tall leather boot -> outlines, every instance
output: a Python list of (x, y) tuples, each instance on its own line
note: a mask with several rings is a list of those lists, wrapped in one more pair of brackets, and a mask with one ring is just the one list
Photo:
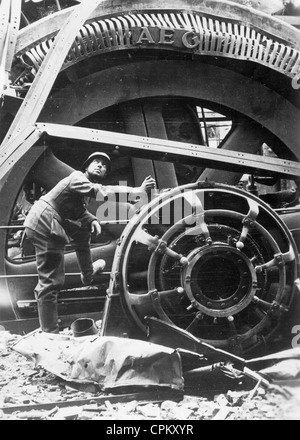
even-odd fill
[(59, 333), (58, 317), (57, 304), (56, 302), (52, 302), (38, 301), (38, 311), (39, 317), (40, 327), (43, 332), (50, 333)]
[(90, 232), (84, 229), (82, 229), (77, 233), (75, 237), (73, 237), (75, 248), (78, 263), (81, 274), (81, 280), (84, 285), (88, 285), (92, 283), (93, 277), (93, 266), (91, 253), (90, 248)]

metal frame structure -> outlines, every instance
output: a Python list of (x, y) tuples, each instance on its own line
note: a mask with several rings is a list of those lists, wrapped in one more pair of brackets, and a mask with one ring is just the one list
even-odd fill
[[(193, 12), (180, 14), (169, 12), (169, 9), (174, 10), (179, 2), (172, 2), (172, 7), (167, 1), (161, 13), (155, 12), (155, 2), (144, 2), (138, 5), (139, 9), (146, 10), (151, 6), (149, 12), (142, 14), (134, 14), (117, 16), (116, 12), (122, 5), (114, 5), (113, 17), (109, 18), (112, 12), (103, 0), (96, 2), (83, 2), (74, 8), (71, 14), (69, 10), (59, 12), (66, 22), (54, 39), (59, 21), (54, 23), (55, 27), (50, 32), (50, 42), (44, 41), (26, 54), (32, 61), (36, 76), (1, 146), (0, 153), (1, 179), (15, 162), (20, 159), (26, 150), (17, 152), (21, 141), (28, 137), (32, 126), (37, 120), (60, 70), (83, 59), (100, 51), (124, 48), (128, 49), (135, 44), (142, 45), (146, 42), (155, 44), (154, 37), (158, 32), (158, 44), (176, 45), (175, 32), (179, 32), (186, 48), (196, 50), (196, 54), (237, 58), (262, 64), (291, 78), (298, 74), (300, 63), (299, 52), (296, 47), (300, 39), (293, 27), (277, 21), (262, 13), (253, 14), (246, 8), (239, 6), (222, 5), (217, 1), (210, 1), (205, 4), (205, 13), (200, 17), (203, 7), (190, 5)], [(17, 46), (17, 54), (22, 53), (22, 49), (16, 39), (16, 11), (12, 4), (2, 3), (4, 22), (4, 34), (9, 22), (12, 36), (10, 43)], [(235, 20), (237, 15), (246, 17), (251, 23), (251, 29), (246, 25), (225, 21), (231, 18)], [(100, 12), (106, 14), (108, 18), (100, 21), (90, 19), (93, 10), (96, 17)], [(3, 53), (5, 57), (6, 68), (11, 65), (12, 53), (11, 48), (7, 57), (5, 47)], [(137, 5), (132, 2), (126, 2), (127, 9), (134, 10)], [(275, 31), (276, 26), (276, 39), (270, 38), (268, 32)], [(28, 40), (21, 35), (20, 40), (28, 44)], [(136, 34), (136, 29), (142, 29), (142, 33)], [(288, 40), (290, 45), (284, 44), (283, 39)], [(222, 13), (223, 21), (217, 17)], [(168, 35), (165, 29), (171, 30)], [(151, 36), (151, 28), (155, 34)], [(82, 25), (87, 21), (86, 28)]]
[[(1, 159), (0, 164), (1, 169), (0, 180), (4, 177), (14, 163), (21, 158), (30, 147), (24, 147), (18, 151), (21, 143), (30, 136), (33, 126), (36, 122), (48, 96), (55, 80), (60, 70), (62, 64), (74, 40), (79, 29), (86, 20), (90, 14), (97, 6), (101, 0), (97, 0), (87, 5), (85, 1), (76, 7), (73, 13), (66, 23), (53, 44), (37, 77), (32, 85), (28, 94), (22, 104), (0, 148), (0, 155)], [(12, 1), (9, 6), (12, 8)]]
[[(10, 0), (0, 5), (2, 24), (0, 31), (0, 74), (3, 79), (2, 102), (3, 109), (9, 96), (15, 100), (16, 111), (0, 147), (0, 181), (3, 186), (2, 195), (8, 196), (8, 192), (17, 178), (24, 180), (26, 172), (22, 165), (31, 168), (45, 150), (42, 141), (54, 139), (84, 141), (90, 145), (99, 144), (135, 156), (137, 169), (142, 158), (154, 160), (154, 168), (163, 183), (171, 182), (176, 188), (176, 176), (166, 163), (180, 161), (227, 172), (269, 175), (299, 181), (300, 175), (299, 154), (300, 138), (297, 134), (299, 118), (298, 92), (291, 93), (292, 82), (300, 72), (300, 39), (298, 30), (279, 19), (227, 1), (209, 0), (198, 2), (191, 0), (167, 0), (163, 5), (157, 0), (131, 1), (87, 0), (74, 7), (59, 11), (43, 21), (44, 27), (37, 23), (19, 30), (22, 2)], [(155, 114), (153, 101), (163, 96), (174, 98), (181, 97), (203, 103), (212, 102), (220, 108), (230, 108), (244, 117), (233, 131), (232, 139), (224, 143), (220, 149), (212, 149), (198, 143), (172, 141), (156, 137), (154, 124)], [(152, 101), (153, 107), (148, 106), (148, 134), (135, 135), (75, 126), (83, 119), (101, 110), (125, 103), (135, 103), (142, 99)], [(290, 289), (294, 291), (298, 284), (298, 259), (293, 241), (288, 230), (279, 222), (293, 248), (292, 260), (289, 252), (278, 250), (267, 233), (274, 255), (273, 261), (266, 259), (257, 272), (267, 270), (271, 266), (279, 267), (279, 295), (275, 303), (266, 302), (267, 316), (273, 316), (274, 308), (281, 306), (284, 275), (281, 264), (295, 276), (296, 280), (288, 280)], [(117, 247), (113, 267), (116, 273), (111, 279), (106, 307), (104, 328), (108, 328), (107, 313), (115, 296), (119, 297), (119, 278), (125, 269), (118, 266), (127, 250), (122, 255)], [(250, 210), (249, 215), (216, 213), (242, 223), (240, 247), (248, 240), (248, 221), (265, 233), (257, 220), (258, 214)], [(259, 144), (264, 137), (279, 141), (280, 158), (265, 157), (257, 154)], [(79, 71), (83, 61), (87, 62), (87, 71), (97, 57), (106, 57), (109, 62), (86, 76)], [(247, 255), (244, 259), (244, 268), (253, 283), (250, 296), (243, 304), (252, 302), (256, 283), (256, 274)], [(229, 242), (221, 245), (215, 239), (214, 246), (231, 254), (231, 261), (238, 261), (239, 247), (235, 245), (228, 251)], [(190, 253), (190, 263), (196, 268), (200, 257), (210, 255), (211, 249), (205, 249), (198, 255), (195, 250)], [(160, 317), (165, 317), (155, 287), (149, 293)], [(9, 273), (11, 266), (3, 264), (1, 281), (13, 282), (16, 275)], [(132, 238), (136, 225), (127, 225), (122, 245)], [(125, 71), (110, 60), (116, 60), (118, 56), (123, 56)], [(203, 209), (201, 233), (209, 235)], [(193, 74), (189, 81), (181, 75), (186, 65)], [(209, 180), (217, 174), (206, 170), (201, 177)], [(193, 300), (194, 291), (186, 285), (192, 305), (200, 306)], [(162, 60), (156, 60), (153, 55), (156, 51), (167, 56)], [(116, 82), (113, 94), (109, 93), (112, 75)], [(159, 253), (165, 244), (155, 242), (155, 252)], [(254, 129), (247, 134), (247, 124), (251, 119)], [(277, 224), (277, 217), (268, 211), (272, 223)], [(15, 312), (11, 299), (6, 295), (13, 316)], [(154, 89), (155, 74), (161, 78), (160, 82)], [(81, 100), (82, 104), (73, 107), (73, 99)], [(67, 116), (65, 103), (68, 99), (70, 111)], [(242, 92), (247, 89), (247, 99), (243, 101)], [(8, 228), (7, 224), (1, 224), (1, 232)], [(249, 135), (249, 143), (240, 144)], [(273, 73), (265, 80), (265, 72)], [(5, 213), (1, 217), (7, 220), (9, 214)], [(232, 319), (231, 330), (236, 332)], [(24, 278), (37, 275), (24, 274)], [(224, 231), (231, 228), (221, 225)], [(138, 78), (135, 85), (131, 78)], [(150, 285), (156, 287), (153, 278)], [(248, 286), (241, 284), (241, 290)], [(283, 117), (284, 125), (279, 124)]]

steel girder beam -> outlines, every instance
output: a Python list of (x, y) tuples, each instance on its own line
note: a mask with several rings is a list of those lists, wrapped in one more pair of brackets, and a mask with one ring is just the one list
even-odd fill
[(69, 139), (74, 139), (122, 147), (131, 149), (139, 154), (149, 154), (166, 155), (170, 158), (175, 160), (179, 157), (193, 160), (202, 164), (213, 164), (217, 168), (227, 168), (242, 170), (246, 172), (255, 172), (258, 170), (288, 178), (300, 178), (300, 163), (292, 161), (285, 160), (283, 168), (281, 159), (261, 156), (228, 150), (214, 149), (204, 146), (151, 138), (99, 130), (55, 124), (46, 124), (40, 123), (35, 125), (41, 136), (45, 133), (53, 137), (59, 137)]
[(252, 172), (263, 171), (268, 174), (275, 174), (287, 178), (300, 178), (300, 163), (293, 161), (285, 160), (283, 165), (282, 160), (277, 158), (260, 156), (236, 151), (209, 148), (205, 146), (139, 136), (93, 129), (56, 124), (48, 124), (38, 123), (22, 145), (23, 155), (45, 134), (51, 137), (57, 137), (67, 139), (81, 140), (83, 141), (122, 147), (133, 150), (138, 155), (156, 154), (158, 158), (162, 155), (166, 156), (171, 160), (177, 160), (181, 157), (203, 165), (214, 165), (215, 168), (246, 172)]
[(1, 21), (0, 26), (0, 95), (5, 94), (8, 87), (9, 75), (11, 69), (15, 51), (20, 22), (21, 8), (21, 0), (7, 0), (0, 3), (0, 17)]
[[(250, 153), (255, 155), (259, 151), (266, 136), (265, 129), (257, 124), (252, 125), (247, 122), (242, 122), (233, 128), (225, 140), (222, 145), (222, 151), (235, 151), (241, 153)], [(231, 173), (226, 170), (221, 171), (213, 168), (212, 169), (206, 168), (200, 176), (199, 180), (206, 180), (213, 181), (217, 183), (224, 183), (233, 185), (237, 185), (241, 177), (241, 173)], [(268, 139), (266, 139), (266, 143), (268, 143)]]
[(1, 2), (0, 7), (0, 21), (1, 19), (0, 26), (0, 99), (2, 98), (5, 86), (6, 86), (6, 72), (5, 72), (7, 52), (8, 40), (7, 36), (8, 36), (9, 23), (10, 15), (10, 8), (11, 0), (5, 2)]
[[(0, 176), (0, 180), (5, 176), (15, 162), (16, 162), (24, 155), (27, 150), (22, 142), (28, 136), (28, 132), (37, 120), (51, 90), (55, 80), (75, 38), (78, 31), (94, 9), (95, 9), (102, 0), (86, 0), (75, 8), (60, 32), (43, 62), (41, 67), (11, 126), (0, 148), (0, 165), (1, 169)], [(22, 145), (22, 151), (19, 149)]]
[(7, 37), (8, 45), (7, 52), (5, 69), (8, 74), (11, 69), (16, 47), (18, 34), (19, 30), (21, 13), (21, 0), (11, 0), (10, 16), (10, 20), (8, 33)]

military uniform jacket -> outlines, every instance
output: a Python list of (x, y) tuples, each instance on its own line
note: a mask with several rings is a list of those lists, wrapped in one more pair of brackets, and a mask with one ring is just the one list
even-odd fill
[(24, 226), (49, 239), (53, 239), (62, 240), (68, 242), (70, 236), (74, 235), (79, 228), (88, 228), (93, 221), (98, 219), (88, 211), (86, 207), (86, 199), (92, 197), (97, 199), (103, 201), (111, 194), (132, 192), (134, 188), (125, 186), (107, 185), (103, 185), (90, 182), (84, 173), (76, 170), (67, 177), (63, 179), (50, 191), (35, 202), (28, 215), (25, 220)]

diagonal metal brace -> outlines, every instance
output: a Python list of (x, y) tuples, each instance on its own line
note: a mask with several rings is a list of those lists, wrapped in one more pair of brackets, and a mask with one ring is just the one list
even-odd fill
[(62, 65), (81, 27), (101, 2), (103, 0), (84, 0), (82, 3), (75, 7), (72, 13), (57, 36), (51, 48), (43, 62), (17, 114), (0, 147), (0, 181), (12, 166), (8, 164), (9, 160), (13, 163), (17, 162), (29, 148), (17, 151), (19, 144), (14, 142), (26, 127), (34, 125), (38, 119), (55, 81), (60, 71)]

